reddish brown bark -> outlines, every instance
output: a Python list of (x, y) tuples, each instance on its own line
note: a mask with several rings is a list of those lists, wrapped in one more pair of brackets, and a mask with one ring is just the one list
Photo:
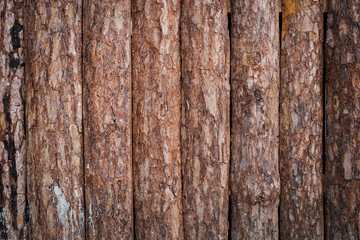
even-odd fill
[(27, 227), (28, 217), (26, 214), (26, 189), (25, 144), (24, 113), (24, 100), (23, 95), (24, 73), (23, 25), (23, 1), (13, 1), (5, 0), (0, 3), (0, 11), (1, 15), (0, 22), (0, 239), (24, 239), (27, 235)]
[(208, 2), (184, 0), (182, 4), (181, 32), (182, 66), (182, 127), (181, 131), (182, 141), (183, 183), (184, 233), (186, 239), (228, 239), (228, 193), (230, 133), (229, 110), (230, 105), (229, 66), (228, 62), (229, 48), (227, 22), (227, 1)]
[(280, 104), (280, 160), (281, 186), (280, 209), (280, 231), (281, 239), (323, 239), (323, 202), (322, 179), (322, 76), (322, 13), (319, 1), (294, 0), (284, 0), (283, 5), (283, 12), (281, 54), (281, 81)]
[(133, 66), (132, 70), (133, 92), (133, 147), (134, 169), (134, 197), (135, 219), (135, 237), (141, 239), (183, 239), (182, 212), (180, 138), (180, 57), (179, 32), (180, 1), (135, 0), (132, 4), (133, 34), (132, 39), (132, 56)]
[(358, 130), (360, 127), (360, 67), (359, 63), (360, 51), (360, 6), (358, 0), (345, 0), (343, 1), (329, 1), (328, 10), (328, 22), (325, 57), (326, 81), (326, 153), (325, 172), (326, 176), (325, 215), (326, 239), (360, 239), (360, 233), (360, 133)]
[(35, 239), (84, 239), (83, 183), (82, 134), (82, 93), (81, 48), (81, 1), (61, 1), (27, 0), (26, 5), (25, 34), (27, 54), (26, 77), (26, 87), (27, 91), (26, 102), (27, 153), (28, 187), (28, 195), (31, 217), (31, 237)]
[(231, 163), (231, 233), (232, 239), (278, 239), (278, 210), (280, 186), (278, 163), (278, 136), (279, 58), (278, 2), (270, 0), (259, 1), (245, 0), (233, 0), (232, 5), (231, 51), (232, 55), (231, 62), (232, 111), (231, 150), (232, 154)]
[(130, 46), (131, 32), (131, 12), (129, 0), (106, 1), (86, 0), (84, 4), (84, 44), (85, 48), (84, 69), (84, 134), (86, 199), (87, 235), (88, 239), (131, 239), (133, 230), (132, 188), (131, 127), (131, 51)]

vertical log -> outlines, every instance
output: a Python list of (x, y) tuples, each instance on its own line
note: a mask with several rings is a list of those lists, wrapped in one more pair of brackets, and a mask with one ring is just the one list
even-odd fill
[(279, 193), (280, 188), (278, 162), (278, 120), (279, 60), (278, 9), (278, 1), (266, 0), (232, 0), (231, 64), (232, 136), (231, 150), (232, 154), (231, 165), (231, 211), (232, 215), (231, 232), (232, 239), (278, 239), (278, 215)]
[(131, 9), (129, 0), (104, 1), (86, 0), (84, 4), (84, 44), (85, 48), (84, 77), (84, 139), (85, 161), (85, 189), (87, 212), (87, 238), (92, 239), (132, 239), (133, 223), (132, 195), (131, 120), (131, 51), (130, 47), (131, 31)]
[(280, 103), (280, 154), (279, 158), (281, 181), (280, 212), (280, 231), (281, 239), (323, 239), (323, 220), (322, 161), (322, 72), (322, 11), (319, 1), (291, 0), (283, 0), (283, 13), (281, 53), (281, 80)]
[(181, 168), (180, 145), (180, 51), (179, 36), (180, 0), (164, 0), (160, 1), (152, 0), (135, 0), (132, 5), (133, 22), (132, 53), (133, 69), (132, 73), (133, 81), (133, 142), (134, 176), (135, 232), (136, 238), (143, 239), (183, 239), (182, 213)]
[(328, 1), (328, 23), (325, 55), (326, 63), (325, 67), (326, 71), (326, 146), (326, 160), (325, 165), (326, 181), (325, 185), (326, 189), (325, 204), (326, 217), (325, 222), (327, 231), (326, 235), (326, 239), (360, 239), (360, 134), (359, 130), (360, 126), (360, 65), (359, 61), (360, 55), (360, 6), (358, 0), (346, 0), (342, 1)]
[(201, 1), (184, 0), (182, 4), (181, 35), (182, 63), (182, 127), (181, 131), (182, 143), (183, 183), (184, 233), (186, 239), (228, 239), (228, 195), (230, 131), (229, 109), (230, 105), (229, 67), (227, 59), (229, 52), (227, 21), (227, 1)]
[(23, 85), (24, 83), (24, 60), (23, 37), (23, 0), (15, 1), (5, 0), (0, 3), (0, 109), (0, 239), (25, 239), (27, 232), (26, 197), (25, 146), (24, 111)]
[(27, 0), (26, 4), (25, 35), (27, 50), (26, 86), (27, 90), (26, 103), (27, 149), (27, 165), (29, 179), (28, 188), (28, 194), (31, 216), (31, 237), (38, 239), (84, 239), (83, 184), (82, 133), (82, 87), (81, 54), (81, 0), (67, 1), (61, 1)]

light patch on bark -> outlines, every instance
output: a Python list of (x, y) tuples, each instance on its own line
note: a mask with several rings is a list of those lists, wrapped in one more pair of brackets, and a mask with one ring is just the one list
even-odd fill
[(62, 192), (61, 188), (60, 188), (57, 186), (54, 187), (54, 192), (56, 196), (57, 206), (57, 210), (58, 216), (61, 221), (62, 225), (65, 225), (65, 223), (67, 219), (67, 214), (70, 207), (70, 205), (67, 201), (63, 193)]

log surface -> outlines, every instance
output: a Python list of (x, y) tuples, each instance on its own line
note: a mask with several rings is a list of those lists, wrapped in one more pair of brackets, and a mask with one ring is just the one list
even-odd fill
[(323, 239), (323, 202), (322, 179), (322, 122), (323, 114), (322, 83), (323, 67), (322, 48), (323, 26), (321, 6), (319, 1), (287, 0), (283, 2), (283, 12), (281, 54), (281, 79), (280, 102), (280, 154), (279, 159), (281, 178), (280, 216), (280, 239)]
[(270, 0), (232, 0), (231, 44), (231, 98), (232, 102), (231, 157), (231, 239), (278, 239), (278, 210), (280, 187), (278, 157), (279, 81), (279, 37), (278, 2)]
[(24, 102), (23, 90), (24, 80), (24, 44), (23, 37), (24, 33), (23, 26), (23, 0), (16, 1), (4, 0), (0, 5), (0, 11), (1, 15), (0, 22), (0, 217), (0, 239), (23, 239), (27, 237), (27, 225), (29, 218), (27, 213), (26, 194), (26, 177), (25, 154)]
[(230, 132), (230, 121), (229, 117), (230, 99), (229, 72), (229, 37), (227, 15), (227, 0), (211, 2), (186, 0), (182, 2), (181, 36), (182, 62), (182, 122), (181, 135), (182, 141), (183, 185), (184, 231), (185, 239), (227, 239), (228, 235), (229, 164)]
[(360, 6), (358, 0), (345, 0), (343, 1), (329, 1), (328, 6), (328, 17), (326, 39), (325, 57), (326, 63), (325, 67), (326, 73), (326, 127), (325, 131), (326, 137), (326, 153), (325, 172), (326, 176), (325, 215), (326, 239), (360, 239), (360, 138), (360, 65), (359, 61), (360, 55)]
[(135, 0), (132, 4), (133, 31), (132, 40), (132, 72), (133, 94), (133, 139), (134, 185), (135, 231), (135, 237), (141, 239), (183, 239), (182, 205), (180, 139), (180, 108), (181, 104), (180, 87), (180, 35), (179, 31), (180, 17), (180, 0), (164, 0), (160, 1), (152, 0)]
[(81, 0), (67, 1), (54, 1), (50, 3), (44, 0), (26, 0), (25, 36), (27, 53), (26, 60), (26, 116), (28, 191), (28, 196), (31, 218), (31, 237), (35, 239), (81, 239), (85, 238), (83, 183), (82, 123), (82, 103), (81, 32), (81, 15), (82, 9)]
[(132, 182), (132, 160), (131, 155), (132, 151), (131, 136), (131, 50), (130, 46), (131, 36), (131, 9), (129, 0), (104, 1), (86, 0), (84, 4), (83, 32), (84, 36), (84, 83), (83, 87), (84, 113), (84, 140), (85, 162), (85, 180), (87, 239), (131, 239), (133, 231)]

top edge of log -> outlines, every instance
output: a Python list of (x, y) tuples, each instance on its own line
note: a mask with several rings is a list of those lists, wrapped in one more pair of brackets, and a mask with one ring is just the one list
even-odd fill
[[(327, 13), (328, 11), (328, 0), (319, 0), (323, 5), (322, 11), (323, 13)], [(282, 0), (279, 0), (279, 6), (278, 10), (280, 14), (282, 11)], [(229, 4), (229, 10), (230, 8), (229, 12), (231, 12), (231, 8)]]
[[(327, 13), (328, 11), (328, 0), (319, 0), (322, 4), (323, 6), (322, 11), (323, 13)], [(278, 10), (280, 14), (282, 11), (282, 1), (284, 0), (279, 0), (279, 8)], [(229, 6), (230, 10), (231, 12), (231, 9)]]

